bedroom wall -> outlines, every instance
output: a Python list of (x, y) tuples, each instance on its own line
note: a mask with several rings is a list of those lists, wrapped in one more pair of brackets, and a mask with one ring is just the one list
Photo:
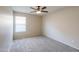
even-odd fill
[(19, 39), (29, 37), (41, 35), (41, 29), (42, 21), (42, 17), (40, 16), (35, 15), (25, 14), (17, 12), (15, 12), (14, 15), (19, 15), (27, 17), (26, 18), (26, 32), (24, 32), (14, 33), (14, 39)]
[(79, 7), (67, 7), (65, 8), (64, 8), (53, 13), (52, 11), (52, 13), (47, 15), (43, 17), (43, 35), (47, 36), (48, 37), (63, 43), (68, 45), (77, 49), (79, 49)]
[(13, 14), (11, 8), (7, 6), (6, 7), (4, 6), (0, 6), (0, 52), (4, 51), (2, 52), (7, 51), (5, 52), (9, 51), (9, 49), (12, 43), (13, 37), (13, 15), (12, 17)]

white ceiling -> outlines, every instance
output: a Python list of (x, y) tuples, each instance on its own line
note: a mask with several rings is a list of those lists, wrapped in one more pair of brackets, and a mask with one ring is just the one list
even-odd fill
[[(29, 7), (32, 7), (30, 6), (13, 6), (12, 8), (14, 11), (23, 13), (34, 14), (36, 15), (36, 13), (30, 13), (31, 11), (35, 11)], [(48, 11), (48, 13), (42, 13), (40, 14), (42, 15), (47, 14), (52, 12), (56, 12), (55, 11), (60, 9), (64, 7), (65, 6), (47, 6), (47, 9), (44, 9)], [(36, 7), (32, 6), (33, 7), (35, 8)]]

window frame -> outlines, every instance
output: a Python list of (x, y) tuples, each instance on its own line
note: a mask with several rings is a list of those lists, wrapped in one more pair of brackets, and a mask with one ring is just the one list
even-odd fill
[[(15, 33), (19, 33), (26, 32), (26, 16), (16, 15), (14, 15), (14, 31)], [(23, 31), (16, 31), (16, 17), (25, 17), (25, 30)]]

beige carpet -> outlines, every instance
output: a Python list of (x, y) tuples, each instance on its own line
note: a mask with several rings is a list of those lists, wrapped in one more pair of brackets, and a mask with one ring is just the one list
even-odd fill
[(75, 52), (79, 51), (75, 49), (66, 45), (56, 41), (43, 36), (37, 36), (39, 37), (26, 38), (24, 39), (14, 40), (13, 44), (10, 51), (13, 52)]

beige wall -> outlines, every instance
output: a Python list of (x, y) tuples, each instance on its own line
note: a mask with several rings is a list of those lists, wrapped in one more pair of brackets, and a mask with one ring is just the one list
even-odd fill
[(41, 35), (41, 27), (42, 23), (41, 25), (42, 21), (42, 17), (40, 16), (32, 15), (28, 14), (24, 14), (16, 12), (16, 13), (13, 14), (15, 15), (19, 15), (27, 17), (26, 18), (26, 32), (20, 33), (15, 33), (15, 37), (14, 35), (15, 39), (17, 39), (29, 37), (40, 35)]
[(12, 10), (11, 11), (10, 7), (1, 7), (0, 5), (0, 51), (9, 51), (10, 46), (12, 42), (13, 36), (13, 23)]
[(43, 33), (44, 35), (56, 40), (68, 45), (77, 49), (79, 49), (79, 7), (67, 7), (63, 9), (55, 12), (55, 13), (48, 14), (48, 15), (43, 17)]

